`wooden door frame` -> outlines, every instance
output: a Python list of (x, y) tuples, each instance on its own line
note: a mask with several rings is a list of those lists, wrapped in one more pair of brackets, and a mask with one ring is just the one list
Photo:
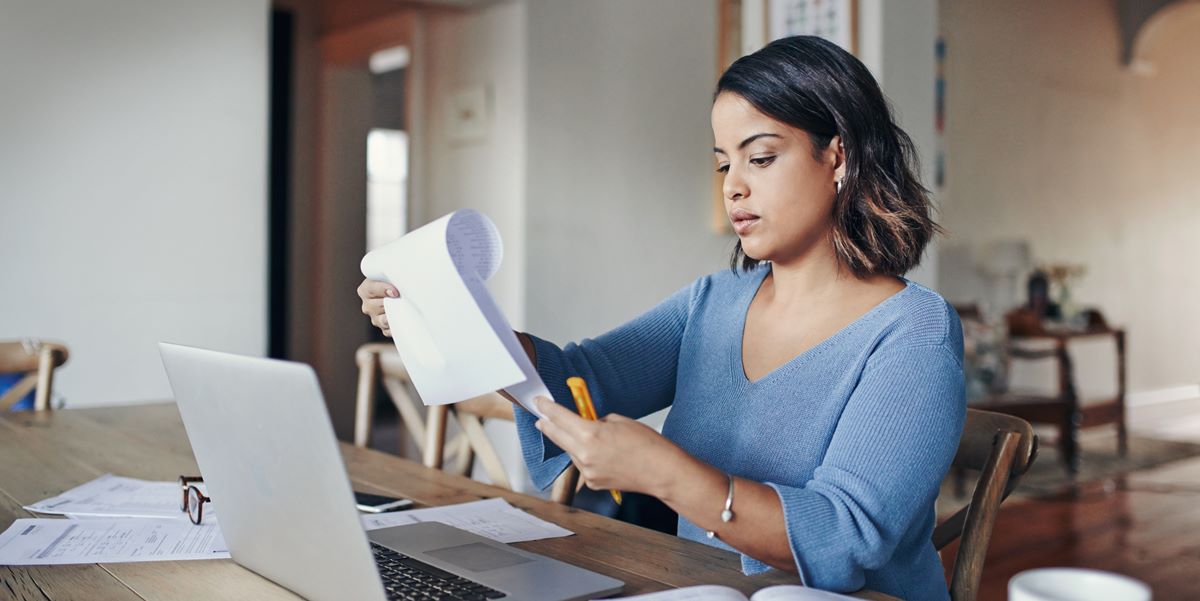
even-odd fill
[[(330, 117), (336, 106), (336, 96), (329, 82), (338, 70), (366, 68), (372, 53), (403, 45), (411, 49), (413, 59), (404, 73), (404, 122), (410, 141), (407, 222), (420, 224), (422, 197), (420, 191), (422, 168), (419, 149), (423, 147), (421, 59), (419, 25), (423, 17), (416, 8), (406, 8), (353, 25), (321, 33), (317, 37), (316, 88), (314, 112), (316, 123), (314, 146), (312, 235), (309, 244), (315, 260), (311, 274), (312, 313), (315, 323), (311, 345), (311, 359), (326, 389), (329, 408), (339, 432), (347, 431), (352, 421), (352, 408), (341, 393), (353, 389), (356, 376), (353, 363), (344, 357), (347, 345), (366, 341), (365, 332), (369, 326), (361, 314), (347, 313), (342, 298), (345, 293), (354, 294), (346, 282), (348, 275), (340, 271), (350, 262), (357, 266), (357, 257), (351, 257), (345, 244), (334, 238), (338, 225), (323, 220), (337, 210), (338, 203), (349, 201), (332, 192), (339, 176), (338, 161), (330, 161), (341, 149), (333, 147), (340, 136)], [(358, 319), (363, 324), (364, 339), (357, 341), (357, 329), (349, 329)]]

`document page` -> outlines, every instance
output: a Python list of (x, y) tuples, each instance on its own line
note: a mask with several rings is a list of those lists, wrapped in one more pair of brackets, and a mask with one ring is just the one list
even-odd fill
[[(624, 600), (651, 601), (746, 601), (746, 597), (736, 590), (729, 587), (717, 585), (700, 585), (620, 598)], [(749, 601), (854, 601), (854, 597), (844, 595), (797, 585), (777, 585), (761, 589), (749, 597)]]
[(622, 599), (644, 601), (747, 601), (746, 597), (736, 590), (728, 587), (716, 585), (701, 585), (681, 588), (621, 598)]
[(181, 560), (218, 559), (231, 557), (216, 524), (194, 525), (187, 521), (168, 519), (125, 518), (74, 520), (41, 518), (37, 519), (18, 519), (0, 537), (0, 566), (81, 564)]
[(536, 396), (551, 397), (505, 317), (483, 283), (498, 271), (504, 251), (498, 229), (486, 216), (474, 210), (460, 210), (430, 223), (366, 255), (361, 262), (362, 273), (370, 279), (389, 282), (400, 291), (400, 298), (384, 300), (384, 308), (397, 350), (420, 397), (426, 405), (449, 404), (505, 388), (528, 411), (540, 416), (532, 402)]
[[(178, 482), (150, 481), (107, 474), (94, 480), (64, 492), (57, 496), (25, 506), (26, 509), (37, 513), (86, 517), (156, 517), (188, 520), (187, 516), (180, 508), (182, 491)], [(206, 523), (211, 515), (215, 518), (215, 511), (210, 503), (204, 509)], [(207, 491), (201, 482), (198, 486), (202, 493)]]
[(854, 601), (854, 597), (827, 591), (796, 585), (777, 585), (761, 589), (751, 596), (751, 601)]
[(394, 526), (422, 522), (437, 522), (449, 525), (504, 543), (512, 543), (568, 536), (573, 532), (534, 516), (511, 505), (501, 497), (440, 507), (379, 514), (365, 514), (361, 516), (366, 531)]

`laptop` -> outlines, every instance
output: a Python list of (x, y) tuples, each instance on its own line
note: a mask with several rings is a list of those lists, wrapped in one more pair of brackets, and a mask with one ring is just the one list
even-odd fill
[(365, 532), (355, 507), (354, 498), (315, 373), (305, 364), (249, 357), (160, 343), (160, 352), (198, 465), (219, 513), (220, 528), (235, 562), (313, 601), (418, 599), (511, 600), (563, 601), (601, 597), (620, 591), (621, 581), (439, 523), (418, 523)]

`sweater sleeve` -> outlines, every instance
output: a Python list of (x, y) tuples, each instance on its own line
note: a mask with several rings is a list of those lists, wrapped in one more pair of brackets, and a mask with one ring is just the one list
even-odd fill
[[(566, 383), (567, 377), (580, 376), (587, 382), (598, 416), (614, 413), (636, 419), (669, 406), (673, 402), (680, 345), (693, 301), (706, 281), (702, 279), (680, 290), (654, 308), (631, 321), (596, 338), (569, 344), (562, 348), (531, 335), (535, 347), (538, 372), (557, 403), (575, 411), (575, 405)], [(536, 416), (514, 404), (515, 416), (523, 453), (532, 481), (541, 489), (547, 488), (569, 463), (569, 457), (535, 428)]]
[[(804, 585), (832, 591), (854, 591), (865, 585), (865, 570), (876, 569), (888, 562), (897, 547), (919, 521), (926, 520), (942, 480), (956, 452), (965, 417), (964, 383), (961, 364), (956, 354), (944, 345), (883, 350), (868, 361), (832, 436), (825, 458), (802, 488), (771, 484), (781, 500), (792, 554)], [(918, 533), (928, 539), (929, 531)]]

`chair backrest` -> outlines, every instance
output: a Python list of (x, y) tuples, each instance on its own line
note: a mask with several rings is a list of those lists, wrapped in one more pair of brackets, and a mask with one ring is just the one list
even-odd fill
[[(469, 471), (475, 460), (479, 461), (492, 483), (505, 488), (512, 488), (507, 473), (499, 456), (483, 428), (483, 420), (488, 418), (515, 421), (511, 403), (499, 394), (491, 393), (450, 405), (430, 406), (427, 411), (427, 435), (423, 452), (423, 460), (427, 466), (443, 469), (445, 448), (449, 445), (459, 457), (455, 471), (462, 473)], [(446, 437), (449, 419), (452, 414), (462, 433), (460, 442), (452, 441), (447, 445)]]
[(394, 347), (387, 343), (367, 343), (357, 349), (355, 359), (359, 370), (356, 395), (356, 411), (354, 445), (361, 447), (369, 447), (374, 418), (377, 385), (382, 384), (388, 396), (398, 411), (402, 424), (420, 448), (424, 449), (426, 437), (425, 420), (423, 416), (425, 410), (421, 403), (412, 398), (409, 392), (411, 381)]
[(22, 378), (7, 391), (0, 395), (0, 410), (6, 410), (28, 394), (31, 390), (35, 390), (34, 410), (43, 411), (51, 409), (50, 401), (53, 385), (54, 370), (66, 362), (69, 354), (66, 346), (60, 343), (26, 339), (0, 342), (0, 374), (23, 374)]
[[(498, 454), (484, 430), (483, 419), (514, 421), (512, 403), (497, 393), (490, 393), (450, 405), (425, 407), (408, 392), (411, 381), (394, 346), (387, 343), (371, 343), (361, 346), (355, 355), (359, 368), (354, 445), (362, 447), (369, 446), (375, 403), (375, 391), (380, 381), (399, 412), (402, 423), (421, 448), (422, 460), (425, 466), (467, 475), (477, 459), (493, 484), (512, 489), (507, 473)], [(556, 502), (568, 505), (573, 501), (578, 482), (578, 470), (571, 465), (556, 481), (550, 497)], [(452, 414), (461, 432), (447, 441), (448, 423)], [(455, 465), (447, 470), (446, 459), (455, 459)]]
[(969, 504), (936, 527), (932, 537), (935, 548), (941, 550), (956, 539), (961, 538), (952, 573), (950, 594), (952, 601), (972, 601), (976, 598), (987, 550), (1000, 504), (1015, 487), (1020, 478), (1029, 468), (1036, 456), (1037, 439), (1030, 424), (1018, 417), (968, 408), (965, 426), (953, 467), (980, 471), (979, 479)]

